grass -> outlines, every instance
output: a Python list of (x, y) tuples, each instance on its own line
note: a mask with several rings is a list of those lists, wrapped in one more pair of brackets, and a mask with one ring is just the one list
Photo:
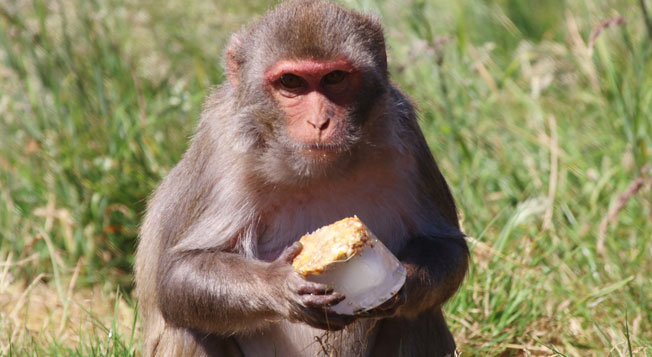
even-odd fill
[[(447, 317), (464, 355), (652, 356), (652, 44), (641, 6), (652, 6), (649, 1), (599, 0), (551, 0), (532, 2), (513, 0), (427, 0), (386, 1), (348, 0), (347, 5), (380, 14), (386, 27), (392, 77), (419, 105), (424, 132), (456, 197), (474, 259), (461, 291), (446, 305)], [(225, 1), (172, 3), (147, 0), (0, 1), (0, 355), (134, 355), (140, 347), (136, 304), (131, 298), (134, 244), (146, 197), (183, 153), (209, 87), (223, 81), (221, 51), (230, 34), (269, 6), (260, 1), (237, 5)]]

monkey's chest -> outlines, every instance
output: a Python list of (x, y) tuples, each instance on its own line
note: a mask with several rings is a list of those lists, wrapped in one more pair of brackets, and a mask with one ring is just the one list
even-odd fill
[(319, 190), (277, 196), (270, 200), (261, 214), (261, 218), (257, 249), (259, 258), (268, 261), (276, 258), (284, 248), (296, 241), (303, 235), (343, 218), (357, 215), (386, 246), (394, 252), (401, 248), (406, 240), (408, 233), (414, 224), (411, 217), (415, 217), (418, 210), (411, 198), (416, 197), (403, 187), (382, 182), (378, 183), (373, 181), (363, 185)]

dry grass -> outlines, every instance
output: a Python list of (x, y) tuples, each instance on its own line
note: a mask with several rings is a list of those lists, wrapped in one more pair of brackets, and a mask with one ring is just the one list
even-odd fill
[[(6, 355), (11, 351), (22, 351), (39, 354), (39, 346), (56, 345), (58, 349), (74, 351), (87, 344), (96, 344), (101, 351), (108, 351), (112, 350), (113, 334), (118, 333), (127, 339), (138, 338), (135, 309), (122, 295), (107, 290), (107, 286), (81, 287), (75, 286), (82, 265), (78, 264), (71, 274), (66, 274), (57, 281), (53, 281), (51, 275), (42, 273), (30, 281), (16, 280), (11, 272), (24, 264), (29, 264), (33, 259), (25, 259), (21, 261), (15, 261), (9, 256), (0, 261), (0, 355)], [(137, 345), (131, 345), (129, 351), (135, 353)]]

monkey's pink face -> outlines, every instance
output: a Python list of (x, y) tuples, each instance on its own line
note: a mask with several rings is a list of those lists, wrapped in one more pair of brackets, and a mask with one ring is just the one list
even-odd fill
[(265, 73), (265, 79), (268, 89), (285, 115), (287, 135), (305, 155), (310, 156), (317, 155), (323, 158), (331, 153), (337, 153), (344, 145), (350, 124), (348, 120), (356, 92), (360, 86), (360, 74), (351, 64), (348, 60), (342, 58), (328, 61), (322, 61), (310, 59), (294, 60), (282, 60), (271, 66)]

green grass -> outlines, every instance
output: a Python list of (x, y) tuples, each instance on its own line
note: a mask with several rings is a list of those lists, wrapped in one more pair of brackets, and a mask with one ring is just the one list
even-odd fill
[[(645, 165), (652, 165), (652, 44), (637, 0), (550, 0), (533, 2), (513, 0), (427, 0), (385, 1), (349, 0), (345, 4), (381, 14), (386, 29), (392, 77), (419, 105), (424, 132), (456, 197), (473, 253), (472, 267), (460, 292), (446, 305), (447, 316), (464, 355), (652, 355), (652, 172)], [(228, 1), (171, 3), (148, 0), (0, 1), (0, 295), (0, 354), (132, 355), (141, 345), (133, 323), (137, 308), (129, 297), (132, 286), (131, 269), (138, 225), (149, 193), (183, 153), (210, 87), (223, 81), (222, 49), (230, 34), (269, 6), (260, 1), (235, 6)], [(88, 310), (89, 299), (104, 307), (101, 312)], [(624, 194), (640, 177), (641, 185), (629, 194)], [(624, 22), (601, 26), (605, 20), (618, 18)], [(41, 298), (52, 302), (37, 310)]]

